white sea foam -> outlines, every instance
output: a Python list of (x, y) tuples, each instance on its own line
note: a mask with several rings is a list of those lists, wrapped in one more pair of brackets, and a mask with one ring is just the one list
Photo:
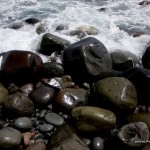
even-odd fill
[[(30, 25), (26, 25), (19, 29), (15, 30), (6, 28), (6, 29), (2, 28), (13, 22), (31, 17), (34, 17), (42, 20), (48, 24), (49, 30), (51, 33), (64, 38), (68, 40), (72, 43), (79, 40), (75, 37), (71, 37), (66, 34), (69, 30), (73, 30), (82, 25), (92, 25), (100, 30), (100, 34), (93, 36), (98, 39), (107, 47), (108, 51), (113, 51), (119, 49), (125, 51), (129, 51), (141, 57), (145, 46), (150, 40), (150, 35), (144, 35), (135, 38), (128, 34), (132, 31), (137, 31), (150, 32), (150, 16), (149, 18), (150, 10), (150, 6), (141, 6), (137, 4), (141, 1), (135, 0), (111, 0), (107, 1), (91, 0), (52, 0), (54, 1), (46, 0), (0, 0), (0, 52), (3, 52), (11, 50), (27, 50), (36, 52), (36, 48), (40, 40), (41, 36), (36, 33), (36, 29), (37, 25), (34, 26)], [(58, 24), (67, 24), (70, 28), (60, 33), (55, 31), (55, 29)], [(106, 8), (106, 11), (97, 11), (101, 8)], [(41, 55), (44, 61), (48, 61), (45, 56)]]

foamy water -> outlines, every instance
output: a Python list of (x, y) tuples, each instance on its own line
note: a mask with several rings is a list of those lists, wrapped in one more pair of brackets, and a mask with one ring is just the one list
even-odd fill
[[(141, 57), (145, 46), (150, 40), (150, 35), (143, 35), (139, 37), (133, 38), (129, 33), (134, 31), (150, 33), (150, 6), (141, 6), (137, 4), (142, 1), (136, 0), (100, 0), (102, 1), (96, 0), (38, 0), (0, 0), (0, 52), (3, 52), (11, 50), (28, 50), (36, 52), (36, 47), (39, 42), (42, 35), (38, 35), (36, 32), (37, 24), (33, 26), (31, 25), (26, 25), (19, 29), (15, 30), (7, 28), (4, 29), (4, 27), (14, 22), (18, 21), (32, 17), (40, 19), (48, 24), (49, 32), (56, 35), (64, 38), (68, 40), (72, 43), (79, 40), (75, 37), (71, 37), (67, 35), (68, 32), (82, 25), (90, 25), (94, 26), (99, 29), (100, 33), (94, 37), (98, 39), (107, 47), (108, 51), (113, 51), (119, 49), (123, 51), (129, 51)], [(59, 33), (55, 31), (56, 26), (60, 24), (67, 24), (69, 27), (69, 29)], [(106, 11), (99, 11), (100, 8), (106, 8)], [(44, 61), (47, 61), (47, 58), (41, 55)]]

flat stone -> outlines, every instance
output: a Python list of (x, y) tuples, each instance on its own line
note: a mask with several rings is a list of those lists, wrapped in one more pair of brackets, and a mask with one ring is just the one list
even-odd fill
[(5, 127), (1, 129), (0, 132), (0, 149), (3, 148), (5, 149), (10, 148), (18, 147), (19, 146), (21, 142), (22, 136), (21, 132), (11, 127)]
[(45, 115), (45, 119), (47, 122), (56, 126), (60, 126), (63, 125), (64, 121), (64, 119), (59, 115), (55, 113), (49, 113)]

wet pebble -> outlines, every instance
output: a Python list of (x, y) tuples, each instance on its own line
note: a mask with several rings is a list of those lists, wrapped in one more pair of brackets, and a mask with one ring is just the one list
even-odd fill
[(44, 118), (45, 114), (46, 116), (47, 110), (42, 110), (39, 115), (39, 118)]
[(0, 149), (5, 148), (3, 149), (12, 148), (19, 146), (21, 142), (22, 136), (21, 132), (13, 128), (9, 127), (5, 127), (1, 129), (0, 132)]
[(17, 118), (14, 122), (14, 125), (16, 128), (26, 130), (31, 128), (32, 126), (32, 122), (30, 118), (26, 117), (21, 117)]
[(49, 113), (45, 115), (45, 119), (47, 122), (56, 126), (60, 126), (64, 123), (64, 119), (59, 115), (55, 113)]
[(48, 124), (44, 124), (40, 126), (40, 131), (43, 132), (47, 132), (52, 131), (54, 127), (52, 126), (54, 125)]

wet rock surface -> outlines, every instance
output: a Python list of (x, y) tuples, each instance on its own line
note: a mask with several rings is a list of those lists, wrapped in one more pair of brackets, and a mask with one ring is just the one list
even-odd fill
[(20, 145), (22, 136), (21, 134), (22, 133), (17, 130), (13, 128), (9, 127), (5, 127), (5, 128), (0, 129), (0, 146), (1, 150), (2, 148), (6, 149), (11, 148), (15, 148), (16, 146), (16, 148)]

